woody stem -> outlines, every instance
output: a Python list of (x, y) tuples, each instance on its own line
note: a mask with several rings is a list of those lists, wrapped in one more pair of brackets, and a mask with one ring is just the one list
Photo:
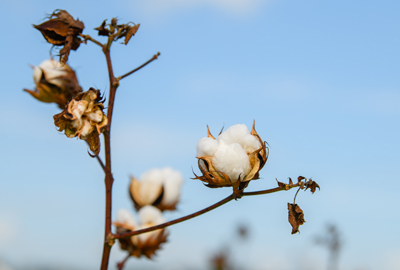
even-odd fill
[[(112, 233), (111, 228), (112, 192), (112, 186), (114, 181), (111, 168), (111, 125), (116, 91), (119, 85), (117, 80), (114, 75), (113, 70), (110, 53), (110, 43), (112, 42), (109, 37), (108, 43), (102, 46), (106, 59), (109, 76), (110, 86), (108, 108), (107, 110), (108, 124), (104, 133), (105, 151), (105, 180), (106, 194), (105, 217), (105, 234), (104, 239), (107, 240)], [(114, 241), (105, 241), (103, 248), (103, 252), (101, 264), (101, 270), (107, 270), (108, 268), (109, 258), (113, 242)]]
[[(110, 235), (108, 240), (113, 239), (117, 239), (124, 238), (144, 233), (155, 230), (160, 229), (188, 220), (201, 215), (217, 208), (221, 206), (234, 199), (234, 194), (231, 195), (220, 201), (212, 205), (201, 210), (183, 217), (164, 223), (154, 226), (143, 229), (130, 232), (121, 234), (116, 234)], [(260, 195), (267, 194), (290, 189), (299, 186), (301, 186), (301, 182), (297, 183), (298, 184), (287, 185), (288, 189), (284, 187), (279, 187), (271, 189), (264, 190), (252, 192), (243, 192), (241, 196), (247, 196)]]
[(124, 78), (130, 75), (139, 70), (145, 66), (158, 58), (159, 55), (160, 57), (160, 52), (159, 52), (156, 54), (149, 60), (140, 66), (133, 70), (123, 75), (118, 78), (119, 80)]

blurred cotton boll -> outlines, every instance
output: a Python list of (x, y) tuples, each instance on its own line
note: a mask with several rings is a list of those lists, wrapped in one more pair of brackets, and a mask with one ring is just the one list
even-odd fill
[[(129, 252), (131, 256), (139, 257), (144, 256), (150, 259), (160, 247), (162, 243), (166, 242), (168, 234), (167, 229), (160, 229), (125, 238), (119, 239), (121, 249)], [(167, 222), (159, 209), (153, 206), (147, 205), (142, 208), (138, 211), (139, 223), (137, 223), (130, 212), (124, 209), (118, 210), (117, 219), (113, 224), (117, 227), (117, 233), (124, 233), (147, 228)]]
[(83, 91), (80, 87), (75, 73), (67, 64), (62, 64), (54, 59), (49, 59), (42, 62), (39, 66), (33, 67), (33, 77), (36, 87), (35, 91), (24, 89), (24, 90), (40, 101), (47, 103), (56, 103), (63, 110), (65, 106), (75, 95)]
[(175, 210), (180, 197), (181, 190), (181, 186), (183, 182), (183, 177), (180, 172), (168, 167), (160, 169), (152, 169), (142, 174), (140, 181), (131, 176), (130, 194), (136, 209), (138, 210), (147, 205), (153, 205), (162, 211), (167, 210)]
[(259, 179), (259, 172), (266, 163), (268, 156), (268, 149), (255, 130), (255, 122), (250, 133), (246, 125), (242, 124), (235, 125), (229, 128), (215, 139), (208, 129), (208, 137), (201, 138), (197, 144), (197, 157), (199, 161), (199, 168), (203, 175), (194, 177), (208, 184), (206, 185), (211, 188), (220, 187), (232, 186), (235, 197), (239, 198), (241, 193), (248, 184), (250, 180)]

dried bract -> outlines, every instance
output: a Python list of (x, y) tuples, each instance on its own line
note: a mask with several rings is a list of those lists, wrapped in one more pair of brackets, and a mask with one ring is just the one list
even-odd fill
[[(129, 238), (123, 238), (119, 239), (121, 249), (126, 250), (130, 253), (131, 256), (139, 257), (144, 256), (150, 259), (161, 246), (162, 243), (166, 242), (168, 234), (167, 229), (159, 229), (153, 231), (133, 236)], [(150, 227), (166, 222), (160, 210), (152, 206), (148, 205), (139, 210), (138, 215), (139, 215), (140, 225), (137, 225), (135, 220), (129, 212), (125, 210), (119, 210), (117, 221), (113, 223), (117, 229), (117, 233), (125, 233)]]
[(296, 204), (292, 204), (288, 203), (288, 213), (289, 211), (288, 220), (292, 227), (292, 234), (299, 232), (299, 226), (304, 224), (305, 223), (304, 214), (301, 208)]
[(140, 181), (133, 177), (131, 177), (130, 192), (131, 197), (137, 210), (147, 205), (153, 205), (162, 211), (167, 210), (175, 210), (180, 197), (181, 186), (183, 182), (183, 177), (181, 173), (168, 167), (161, 169), (153, 169), (142, 174)]
[(140, 26), (140, 24), (135, 24), (131, 25), (130, 23), (124, 24), (118, 24), (118, 20), (115, 18), (113, 18), (110, 24), (106, 24), (106, 20), (104, 20), (100, 26), (94, 29), (98, 31), (98, 35), (105, 36), (110, 36), (115, 40), (122, 39), (120, 38), (125, 38), (124, 40), (124, 44), (127, 45), (132, 36), (134, 36), (138, 30)]
[(268, 156), (268, 149), (256, 131), (254, 121), (251, 133), (245, 125), (235, 125), (220, 134), (216, 140), (208, 130), (208, 137), (201, 138), (197, 145), (197, 155), (199, 168), (203, 175), (194, 178), (205, 182), (207, 187), (214, 188), (232, 186), (235, 198), (240, 198), (241, 194), (248, 184), (250, 180), (259, 179), (259, 172), (266, 163)]
[(76, 50), (80, 46), (81, 40), (78, 35), (82, 33), (84, 26), (83, 22), (74, 19), (67, 11), (63, 10), (55, 10), (48, 20), (39, 25), (32, 25), (41, 32), (46, 41), (56, 46), (64, 46), (60, 51), (60, 62), (66, 63), (71, 49)]
[(320, 191), (320, 187), (315, 181), (311, 180), (311, 177), (305, 184), (305, 188), (306, 186), (305, 190), (310, 189), (310, 190), (313, 194), (316, 190), (317, 187)]
[(77, 137), (88, 142), (90, 147), (90, 150), (96, 154), (98, 154), (100, 150), (100, 141), (99, 136), (104, 130), (108, 122), (107, 118), (103, 112), (104, 107), (102, 98), (100, 94), (100, 91), (93, 88), (91, 88), (87, 91), (79, 94), (72, 99), (61, 113), (54, 115), (54, 121), (59, 131), (63, 131), (68, 138)]
[(75, 72), (66, 64), (64, 65), (57, 61), (50, 59), (42, 62), (39, 66), (33, 67), (33, 75), (36, 88), (34, 91), (26, 89), (23, 89), (39, 101), (50, 103), (55, 102), (62, 109), (64, 109), (66, 104), (76, 95), (83, 91), (79, 85)]

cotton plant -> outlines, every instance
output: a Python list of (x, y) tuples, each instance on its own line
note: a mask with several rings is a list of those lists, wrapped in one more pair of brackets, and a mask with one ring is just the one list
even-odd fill
[[(120, 210), (113, 224), (112, 219), (112, 187), (115, 180), (111, 168), (111, 128), (116, 92), (122, 80), (159, 58), (160, 53), (156, 53), (146, 62), (138, 67), (118, 76), (115, 75), (110, 53), (112, 45), (116, 42), (128, 45), (137, 32), (141, 24), (119, 22), (117, 18), (112, 18), (108, 23), (105, 19), (98, 27), (94, 28), (99, 36), (105, 39), (103, 43), (84, 32), (85, 24), (64, 10), (56, 10), (42, 23), (34, 26), (54, 48), (59, 48), (58, 52), (59, 60), (47, 59), (33, 69), (34, 90), (23, 89), (37, 100), (47, 103), (56, 103), (60, 110), (53, 117), (55, 126), (69, 138), (78, 138), (87, 142), (90, 150), (89, 156), (96, 159), (105, 175), (105, 211), (103, 251), (100, 266), (101, 270), (108, 269), (111, 250), (117, 240), (120, 244), (121, 249), (127, 252), (127, 257), (116, 266), (122, 270), (128, 258), (135, 257), (145, 257), (151, 259), (168, 237), (167, 227), (193, 218), (213, 210), (233, 200), (248, 196), (261, 195), (298, 188), (292, 204), (288, 202), (288, 218), (293, 234), (299, 232), (299, 226), (305, 222), (303, 210), (294, 202), (299, 191), (310, 189), (313, 194), (319, 186), (311, 179), (299, 176), (294, 183), (290, 177), (287, 184), (277, 181), (277, 187), (258, 191), (244, 192), (250, 181), (259, 179), (261, 170), (267, 162), (269, 151), (267, 145), (256, 131), (254, 122), (251, 131), (243, 124), (237, 124), (222, 132), (215, 138), (207, 128), (207, 136), (198, 140), (196, 155), (201, 175), (195, 175), (195, 179), (202, 181), (208, 188), (231, 187), (233, 191), (231, 195), (201, 210), (170, 221), (164, 220), (163, 211), (172, 211), (177, 208), (184, 176), (180, 172), (168, 167), (147, 171), (138, 178), (131, 177), (129, 191), (138, 219), (126, 210)], [(89, 43), (95, 45), (105, 57), (109, 80), (108, 94), (93, 88), (85, 90), (79, 85), (75, 71), (67, 64), (72, 50), (76, 51), (80, 45)], [(101, 135), (104, 139), (104, 146), (100, 147)], [(99, 157), (102, 149), (106, 160)], [(107, 105), (103, 96), (107, 96)]]

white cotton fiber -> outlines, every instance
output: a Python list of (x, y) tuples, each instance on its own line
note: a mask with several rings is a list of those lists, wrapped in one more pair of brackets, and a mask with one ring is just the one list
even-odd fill
[(196, 157), (205, 156), (213, 156), (215, 152), (216, 152), (219, 145), (218, 141), (212, 138), (207, 137), (203, 137), (198, 141), (196, 149), (197, 149), (197, 152)]
[(233, 183), (237, 181), (240, 175), (240, 179), (242, 179), (250, 172), (251, 168), (250, 162), (247, 154), (240, 144), (234, 143), (229, 145), (224, 142), (226, 141), (220, 140), (218, 149), (213, 156), (212, 163), (217, 171), (220, 171), (228, 175), (230, 179)]
[[(139, 219), (141, 224), (138, 228), (138, 230), (160, 224), (167, 222), (166, 221), (162, 215), (162, 213), (159, 209), (155, 207), (150, 205), (145, 205), (147, 206), (142, 207), (138, 212)], [(136, 244), (136, 239), (140, 239), (142, 243), (147, 241), (147, 240), (153, 236), (159, 235), (158, 234), (160, 230), (156, 230), (154, 231), (149, 232), (141, 234), (140, 234), (131, 238), (133, 243)]]
[(183, 178), (182, 174), (178, 171), (174, 170), (170, 167), (166, 167), (161, 170), (162, 176), (163, 174), (164, 191), (164, 195), (162, 200), (162, 204), (169, 205), (173, 205), (177, 203), (179, 199), (180, 196), (181, 186), (183, 182)]
[(233, 126), (232, 126), (220, 135), (219, 135), (217, 139), (218, 141), (223, 140), (225, 143), (230, 144), (237, 143), (241, 145), (244, 150), (248, 153), (250, 153), (254, 151), (259, 148), (261, 146), (257, 139), (252, 135), (250, 133), (246, 125), (242, 124), (237, 124)]
[(153, 206), (149, 205), (147, 205), (143, 207), (138, 211), (138, 214), (140, 222), (142, 225), (150, 223), (155, 225), (160, 224), (166, 222), (166, 221), (163, 216), (161, 211), (157, 208)]
[(140, 187), (140, 196), (143, 200), (144, 205), (145, 204), (150, 204), (154, 202), (160, 194), (159, 191), (163, 184), (163, 177), (161, 171), (158, 169), (153, 169), (142, 174), (141, 179), (142, 181)]
[(117, 222), (121, 223), (128, 224), (134, 227), (137, 227), (136, 221), (135, 220), (131, 213), (128, 210), (124, 209), (120, 209), (117, 214)]

